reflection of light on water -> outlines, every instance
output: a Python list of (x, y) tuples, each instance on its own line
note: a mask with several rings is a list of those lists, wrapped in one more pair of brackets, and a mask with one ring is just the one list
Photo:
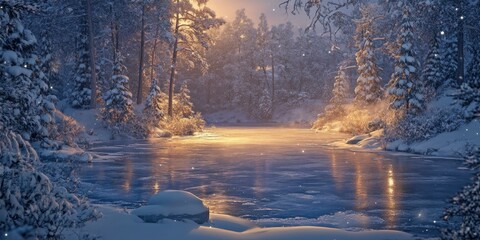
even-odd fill
[(155, 182), (154, 187), (153, 185), (154, 194), (158, 193), (160, 189), (160, 186), (158, 182)]
[(341, 171), (338, 170), (337, 155), (336, 157), (335, 151), (332, 151), (330, 161), (331, 159), (331, 162), (332, 176), (337, 190), (341, 190), (342, 188), (343, 179), (343, 175)]
[(125, 181), (123, 185), (122, 186), (124, 190), (124, 191), (129, 192), (131, 189), (131, 184), (133, 176), (133, 166), (131, 160), (126, 160), (125, 163)]
[(356, 158), (354, 162), (355, 164), (355, 187), (356, 209), (359, 210), (364, 210), (368, 205), (368, 195), (367, 188), (363, 173), (363, 162), (357, 159)]
[(396, 207), (396, 188), (393, 169), (393, 166), (390, 164), (388, 168), (388, 172), (387, 185), (386, 184), (387, 189), (386, 194), (387, 192), (387, 214), (386, 219), (387, 217), (387, 222), (391, 228), (395, 225), (396, 215), (397, 210)]
[(231, 204), (237, 202), (234, 200), (228, 200), (232, 198), (224, 195), (216, 194), (212, 194), (207, 196), (202, 197), (202, 199), (204, 203), (207, 207), (209, 207), (211, 213), (224, 214), (231, 214), (231, 208), (232, 208)]

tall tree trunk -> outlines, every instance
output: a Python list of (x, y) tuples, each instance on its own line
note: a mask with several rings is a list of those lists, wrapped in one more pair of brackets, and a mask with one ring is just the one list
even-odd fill
[(91, 0), (87, 0), (87, 7), (88, 29), (89, 49), (90, 57), (91, 79), (91, 108), (96, 108), (97, 88), (96, 63), (96, 56), (93, 33), (94, 34), (93, 28), (93, 24), (92, 17), (93, 19), (92, 8), (92, 4)]
[(464, 13), (463, 0), (457, 0), (458, 4), (457, 12), (458, 32), (457, 38), (458, 54), (457, 59), (458, 57), (457, 76), (457, 83), (460, 87), (464, 80), (464, 74), (465, 76), (464, 69), (464, 22), (465, 16), (463, 15)]
[(271, 59), (272, 69), (272, 101), (271, 99), (272, 103), (272, 115), (274, 110), (275, 96), (275, 63), (274, 58), (272, 53)]
[(137, 104), (141, 104), (142, 102), (142, 95), (143, 81), (144, 61), (144, 56), (145, 36), (145, 3), (142, 3), (142, 12), (141, 33), (140, 53), (138, 79), (137, 100)]
[(154, 77), (154, 68), (156, 53), (157, 46), (158, 42), (159, 28), (160, 28), (159, 25), (157, 25), (154, 42), (151, 54), (150, 73), (151, 82), (153, 83)]
[(173, 118), (173, 95), (174, 81), (176, 68), (178, 51), (178, 40), (180, 16), (180, 13), (176, 12), (175, 23), (175, 40), (172, 54), (171, 71), (169, 85), (169, 92), (168, 111), (168, 115)]
[[(113, 61), (114, 65), (117, 61), (117, 54), (119, 51), (119, 41), (118, 24), (118, 20), (115, 14), (113, 7), (113, 5), (111, 5), (110, 8), (112, 17), (111, 22), (111, 35), (113, 59)], [(120, 73), (118, 71), (115, 67), (114, 70), (113, 74), (116, 75)]]

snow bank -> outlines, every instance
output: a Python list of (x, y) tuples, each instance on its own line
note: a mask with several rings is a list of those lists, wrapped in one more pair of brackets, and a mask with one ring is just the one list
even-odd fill
[(455, 131), (442, 133), (428, 140), (421, 142), (416, 142), (411, 144), (407, 144), (401, 141), (395, 141), (386, 145), (386, 149), (392, 151), (401, 151), (434, 156), (450, 156), (461, 157), (465, 156), (467, 148), (470, 146), (480, 146), (480, 120), (473, 120), (473, 121), (462, 126)]
[(41, 159), (52, 160), (56, 160), (82, 162), (87, 162), (91, 163), (93, 161), (93, 157), (90, 153), (84, 152), (86, 151), (82, 149), (77, 147), (71, 147), (66, 145), (62, 145), (62, 148), (57, 150), (43, 149), (39, 150), (38, 153)]
[(198, 197), (188, 192), (182, 191), (169, 190), (158, 193), (149, 199), (148, 204), (132, 211), (133, 214), (139, 217), (148, 223), (155, 223), (161, 220), (167, 219), (183, 221), (184, 220), (191, 220), (199, 224), (207, 222), (209, 219), (209, 210)]
[(414, 239), (412, 235), (402, 232), (385, 230), (379, 231), (373, 231), (351, 232), (343, 230), (321, 227), (287, 227), (265, 228), (258, 228), (244, 220), (223, 215), (217, 215), (213, 214), (210, 222), (200, 225), (190, 221), (183, 222), (177, 221), (164, 221), (161, 223), (145, 223), (136, 216), (122, 210), (102, 206), (98, 209), (103, 213), (104, 217), (95, 222), (87, 224), (83, 231), (99, 236), (105, 240), (116, 240), (137, 239), (148, 240), (153, 239), (176, 240), (180, 239), (185, 240), (291, 240), (312, 240), (327, 239), (348, 240), (352, 239), (363, 240), (385, 240), (389, 239), (401, 240)]
[(342, 148), (352, 148), (374, 150), (382, 150), (404, 152), (434, 156), (457, 157), (463, 158), (470, 146), (480, 146), (480, 120), (473, 120), (473, 121), (460, 127), (456, 130), (451, 132), (445, 132), (425, 141), (408, 144), (401, 140), (388, 143), (384, 143), (382, 139), (383, 131), (379, 130), (366, 135), (355, 136), (350, 139), (337, 142), (331, 145)]

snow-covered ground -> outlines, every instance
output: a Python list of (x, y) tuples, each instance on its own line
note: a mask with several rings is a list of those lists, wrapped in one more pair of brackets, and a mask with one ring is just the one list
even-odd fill
[(344, 139), (331, 144), (331, 146), (347, 149), (353, 149), (359, 151), (363, 150), (372, 151), (381, 151), (385, 150), (390, 151), (404, 152), (431, 156), (446, 157), (454, 157), (462, 160), (466, 153), (469, 147), (476, 146), (480, 146), (480, 121), (476, 120), (462, 126), (455, 131), (442, 133), (428, 140), (414, 143), (408, 144), (403, 141), (399, 140), (389, 143), (385, 143), (382, 137), (382, 132), (381, 130), (373, 132), (369, 134), (360, 135)]
[[(99, 210), (103, 213), (103, 217), (97, 221), (89, 224), (80, 230), (93, 236), (98, 236), (106, 240), (117, 240), (138, 239), (147, 240), (154, 239), (175, 240), (179, 239), (186, 240), (288, 240), (301, 240), (335, 239), (342, 240), (358, 239), (373, 240), (400, 240), (414, 239), (412, 235), (403, 232), (386, 230), (377, 230), (351, 231), (322, 227), (308, 227), (304, 226), (294, 227), (259, 227), (251, 221), (222, 214), (211, 214), (207, 222), (198, 224), (188, 218), (204, 210), (201, 200), (187, 192), (177, 191), (166, 191), (152, 197), (149, 204), (131, 212), (107, 206), (100, 206)], [(154, 222), (147, 222), (136, 216), (141, 212), (152, 205), (166, 210), (159, 213), (162, 219)], [(169, 214), (175, 213), (176, 218), (169, 218)], [(167, 209), (171, 207), (178, 209), (172, 212)], [(179, 205), (184, 205), (183, 209), (178, 208)], [(178, 216), (185, 216), (179, 220)], [(160, 205), (153, 205), (155, 203)]]

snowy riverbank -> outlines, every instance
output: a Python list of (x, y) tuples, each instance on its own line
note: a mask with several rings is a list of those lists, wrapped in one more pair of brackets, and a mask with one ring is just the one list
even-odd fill
[(480, 120), (474, 120), (471, 122), (463, 125), (456, 130), (451, 132), (444, 132), (425, 141), (409, 143), (399, 140), (393, 142), (385, 143), (383, 139), (383, 134), (381, 130), (367, 134), (355, 136), (349, 139), (339, 141), (332, 144), (333, 146), (350, 149), (354, 146), (356, 149), (375, 150), (382, 150), (402, 152), (432, 156), (457, 157), (462, 160), (470, 146), (480, 146)]

